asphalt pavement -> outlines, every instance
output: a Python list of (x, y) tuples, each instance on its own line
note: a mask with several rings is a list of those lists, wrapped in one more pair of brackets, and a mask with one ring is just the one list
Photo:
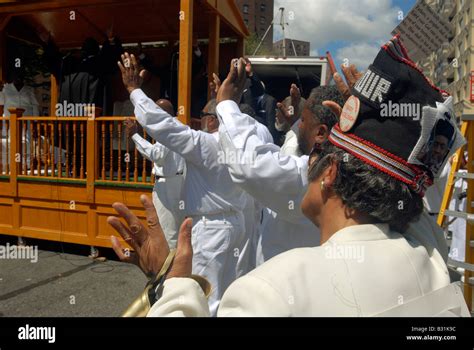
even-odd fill
[[(90, 317), (112, 317), (119, 316), (127, 307), (143, 290), (147, 279), (137, 267), (117, 261), (111, 249), (99, 248), (100, 256), (106, 257), (106, 261), (102, 262), (94, 260), (88, 257), (89, 247), (77, 245), (26, 239), (27, 246), (38, 247), (37, 261), (0, 256), (0, 317), (59, 317), (64, 316), (73, 317), (77, 316)], [(0, 246), (4, 246), (16, 244), (16, 237), (0, 236)]]

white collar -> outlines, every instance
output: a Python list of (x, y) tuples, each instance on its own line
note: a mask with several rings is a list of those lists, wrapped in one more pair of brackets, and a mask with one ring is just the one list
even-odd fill
[(346, 227), (338, 231), (332, 235), (326, 243), (338, 243), (354, 241), (367, 241), (382, 240), (400, 237), (400, 234), (390, 231), (388, 224), (371, 224), (357, 225)]

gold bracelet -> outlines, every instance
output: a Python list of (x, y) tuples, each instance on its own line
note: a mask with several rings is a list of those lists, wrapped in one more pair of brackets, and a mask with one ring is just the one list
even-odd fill
[(176, 253), (176, 249), (171, 249), (162, 267), (157, 275), (148, 282), (143, 292), (132, 303), (124, 312), (121, 317), (146, 317), (152, 306), (156, 301), (156, 291), (164, 282), (174, 259)]

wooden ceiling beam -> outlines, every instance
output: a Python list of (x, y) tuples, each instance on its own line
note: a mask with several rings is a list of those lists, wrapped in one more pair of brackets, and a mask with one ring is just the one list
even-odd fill
[(16, 15), (20, 15), (57, 10), (67, 9), (75, 7), (80, 8), (93, 6), (110, 5), (116, 5), (124, 3), (136, 4), (140, 1), (120, 0), (64, 0), (62, 1), (57, 1), (29, 2), (4, 5), (0, 5), (0, 13), (8, 13)]

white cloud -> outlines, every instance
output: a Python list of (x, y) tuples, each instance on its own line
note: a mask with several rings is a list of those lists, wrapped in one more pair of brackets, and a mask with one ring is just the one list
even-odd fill
[[(381, 42), (388, 40), (391, 32), (398, 23), (398, 12), (400, 8), (392, 5), (392, 0), (275, 0), (275, 22), (279, 23), (279, 8), (284, 6), (289, 26), (286, 36), (294, 39), (310, 41), (312, 50), (323, 48), (329, 43), (335, 41), (350, 42), (349, 46), (338, 51), (349, 54), (349, 49), (365, 56), (370, 54), (361, 48), (369, 49), (370, 53), (374, 53), (374, 48)], [(275, 40), (281, 39), (282, 35), (281, 28), (277, 24), (274, 35)], [(359, 48), (354, 47), (355, 41), (363, 46)], [(365, 64), (366, 59), (361, 59), (359, 64)], [(354, 63), (357, 58), (353, 57)]]
[(359, 70), (366, 70), (373, 61), (380, 49), (380, 45), (375, 44), (361, 43), (353, 43), (338, 50), (335, 56), (339, 62), (344, 63), (347, 58), (349, 64), (355, 64)]

